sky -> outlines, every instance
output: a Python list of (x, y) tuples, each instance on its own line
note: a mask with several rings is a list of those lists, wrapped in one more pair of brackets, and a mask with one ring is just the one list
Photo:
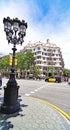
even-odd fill
[(24, 46), (28, 44), (29, 41), (33, 42), (32, 43), (40, 41), (46, 43), (46, 42), (49, 37), (50, 42), (55, 44), (59, 47), (61, 48), (62, 54), (64, 60), (65, 66), (65, 68), (70, 69), (70, 59), (69, 61), (70, 55), (70, 0), (0, 0), (0, 54), (4, 54), (3, 55), (7, 54), (12, 53), (12, 44), (8, 44), (4, 30), (3, 20), (4, 16), (5, 18), (8, 16), (12, 19), (18, 17), (21, 21), (22, 19), (26, 21), (28, 25), (28, 27), (26, 31), (26, 35), (24, 39), (24, 42), (22, 46), (21, 45), (17, 45), (17, 51), (22, 50)]

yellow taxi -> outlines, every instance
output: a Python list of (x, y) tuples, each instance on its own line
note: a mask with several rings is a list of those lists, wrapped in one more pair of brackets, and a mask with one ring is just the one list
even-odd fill
[(47, 78), (46, 77), (45, 81), (50, 82), (59, 82), (57, 83), (61, 82), (61, 77), (59, 76), (51, 76)]

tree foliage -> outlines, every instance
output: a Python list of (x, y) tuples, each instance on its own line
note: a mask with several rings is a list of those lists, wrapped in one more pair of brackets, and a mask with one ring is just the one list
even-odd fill
[[(18, 69), (22, 72), (23, 71), (28, 72), (26, 71), (30, 71), (30, 73), (32, 73), (36, 75), (38, 72), (39, 74), (39, 69), (35, 64), (35, 60), (34, 53), (31, 51), (27, 51), (25, 54), (22, 52), (17, 53), (15, 58), (17, 59), (16, 72)], [(10, 56), (6, 56), (0, 60), (0, 70), (3, 70), (1, 69), (6, 70), (8, 69), (9, 71), (11, 69), (10, 62)]]
[(51, 73), (49, 74), (54, 75), (56, 72), (55, 67), (51, 66), (49, 66), (48, 69), (48, 73)]
[(17, 68), (19, 68), (21, 70), (30, 70), (31, 67), (33, 62), (34, 54), (32, 51), (28, 51), (24, 54), (21, 52), (19, 52), (16, 56), (17, 62), (18, 60)]
[(5, 69), (9, 68), (9, 56), (7, 56), (1, 60), (0, 61), (0, 71), (2, 69), (7, 70)]
[(70, 70), (65, 68), (63, 70), (63, 76), (70, 76)]

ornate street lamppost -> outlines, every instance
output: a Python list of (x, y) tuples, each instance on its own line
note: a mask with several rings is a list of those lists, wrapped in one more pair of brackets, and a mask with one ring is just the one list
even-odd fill
[(19, 86), (17, 84), (15, 77), (15, 53), (17, 49), (16, 50), (16, 45), (21, 44), (21, 46), (24, 41), (23, 39), (26, 34), (27, 22), (26, 24), (24, 20), (20, 21), (18, 18), (12, 19), (9, 18), (11, 17), (6, 17), (8, 18), (4, 18), (3, 21), (4, 26), (4, 30), (6, 34), (6, 39), (7, 37), (8, 43), (14, 44), (13, 45), (13, 49), (12, 47), (13, 52), (12, 59), (12, 65), (11, 70), (10, 77), (8, 81), (6, 86), (4, 88), (4, 100), (2, 105), (1, 106), (1, 112), (7, 114), (13, 113), (19, 110), (20, 108), (20, 103), (18, 101), (18, 92)]

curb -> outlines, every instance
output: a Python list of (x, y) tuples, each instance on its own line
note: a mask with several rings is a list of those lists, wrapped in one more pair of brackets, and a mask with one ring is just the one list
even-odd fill
[(50, 106), (54, 108), (62, 114), (70, 121), (70, 115), (64, 111), (60, 108), (54, 105), (47, 101), (37, 98), (30, 96), (29, 97), (39, 101), (49, 105)]

